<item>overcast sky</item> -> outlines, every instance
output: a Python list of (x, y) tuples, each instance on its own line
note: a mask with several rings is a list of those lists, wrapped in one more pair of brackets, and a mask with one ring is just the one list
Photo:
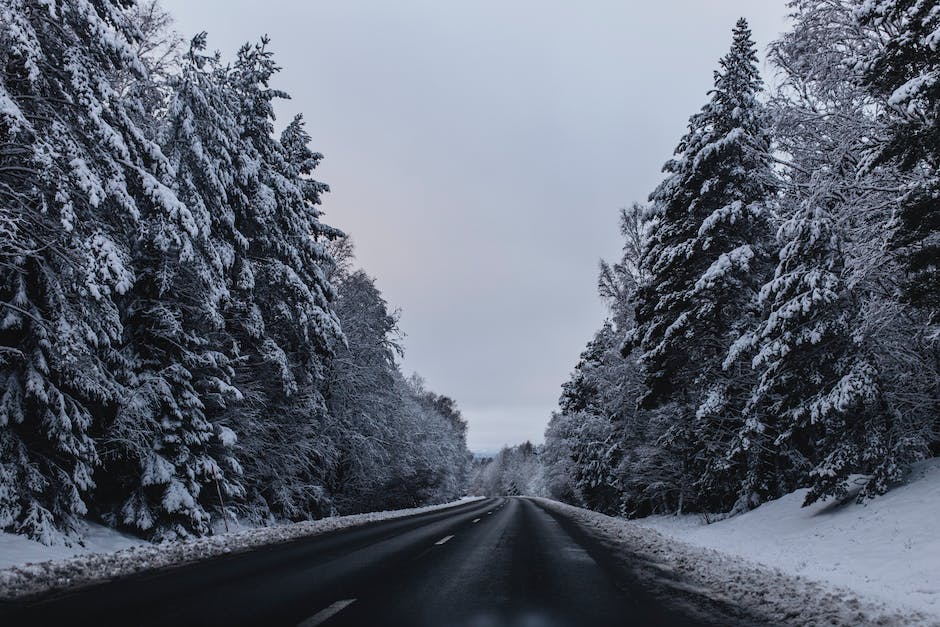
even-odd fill
[(230, 58), (240, 44), (268, 33), (282, 71), (274, 84), (293, 96), (277, 108), (281, 123), (303, 112), (316, 148), (326, 157), (316, 176), (333, 190), (325, 199), (326, 221), (353, 235), (360, 264), (374, 276), (392, 307), (401, 307), (406, 351), (404, 370), (420, 372), (433, 390), (455, 397), (469, 422), (470, 449), (488, 452), (527, 439), (539, 442), (564, 382), (584, 345), (606, 315), (595, 289), (598, 260), (616, 258), (620, 247), (616, 210), (648, 195), (661, 178), (660, 169), (684, 131), (687, 118), (704, 103), (718, 61), (730, 44), (730, 30), (739, 16), (748, 18), (761, 51), (785, 28), (786, 0), (611, 0), (607, 1), (493, 0), (163, 0), (184, 36), (208, 30), (210, 46)]

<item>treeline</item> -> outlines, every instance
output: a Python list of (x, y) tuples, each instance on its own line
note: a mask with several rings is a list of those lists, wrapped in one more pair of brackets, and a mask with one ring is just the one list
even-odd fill
[(230, 64), (207, 52), (204, 33), (183, 46), (169, 28), (170, 18), (153, 2), (140, 5), (122, 0), (1, 0), (0, 5), (0, 503), (0, 528), (50, 542), (80, 534), (82, 518), (92, 517), (156, 540), (205, 534), (226, 515), (261, 523), (429, 503), (463, 494), (468, 468), (464, 422), (452, 400), (425, 390), (419, 379), (405, 380), (394, 359), (400, 348), (396, 319), (368, 274), (352, 268), (351, 247), (343, 233), (323, 222), (319, 204), (328, 187), (311, 177), (322, 156), (309, 148), (310, 138), (299, 115), (275, 135), (274, 102), (289, 96), (271, 85), (278, 68), (265, 40), (243, 46)]
[(541, 456), (549, 495), (603, 511), (631, 516), (680, 511), (739, 512), (799, 488), (808, 488), (806, 503), (846, 495), (852, 475), (864, 475), (858, 499), (878, 496), (904, 477), (910, 462), (940, 453), (940, 107), (940, 13), (937, 3), (907, 0), (793, 0), (793, 28), (770, 47), (769, 58), (777, 87), (767, 93), (758, 74), (756, 49), (744, 19), (735, 26), (731, 51), (721, 59), (707, 103), (694, 115), (648, 204), (621, 211), (624, 252), (617, 264), (602, 264), (599, 288), (612, 313), (581, 355), (548, 428)]
[(476, 495), (489, 496), (543, 495), (543, 471), (537, 447), (527, 441), (519, 445), (501, 449), (494, 457), (475, 460), (470, 479), (470, 492)]

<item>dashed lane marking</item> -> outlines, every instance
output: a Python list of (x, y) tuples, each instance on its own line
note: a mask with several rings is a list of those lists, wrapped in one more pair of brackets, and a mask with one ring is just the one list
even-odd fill
[(435, 541), (435, 545), (441, 545), (445, 543), (454, 537), (454, 535), (449, 535), (444, 537), (436, 542)]
[(472, 521), (472, 523), (478, 523), (481, 519), (482, 518), (477, 518)]
[(357, 599), (347, 599), (338, 601), (325, 608), (317, 613), (298, 623), (297, 627), (316, 627), (322, 624), (353, 603)]

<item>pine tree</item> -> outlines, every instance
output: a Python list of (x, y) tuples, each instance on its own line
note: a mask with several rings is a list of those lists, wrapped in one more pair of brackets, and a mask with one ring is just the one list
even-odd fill
[(145, 73), (133, 50), (134, 32), (122, 2), (62, 0), (53, 4), (30, 0), (4, 0), (0, 8), (0, 53), (2, 72), (0, 99), (0, 193), (3, 263), (0, 268), (2, 366), (0, 389), (0, 526), (50, 542), (56, 538), (56, 528), (71, 532), (87, 509), (83, 496), (95, 486), (91, 475), (99, 456), (90, 432), (109, 418), (121, 396), (127, 368), (113, 350), (123, 331), (116, 301), (131, 288), (136, 274), (130, 264), (128, 235), (137, 229), (141, 215), (153, 211), (173, 212), (180, 205), (168, 188), (169, 168), (158, 147), (134, 124), (132, 113), (138, 105), (132, 95), (117, 93), (109, 79), (117, 75)]
[(935, 323), (940, 322), (940, 245), (940, 53), (940, 14), (934, 2), (923, 0), (874, 0), (861, 6), (858, 13), (862, 23), (885, 25), (892, 34), (867, 60), (864, 81), (873, 91), (886, 97), (890, 109), (891, 137), (871, 155), (874, 163), (893, 161), (903, 170), (917, 172), (918, 179), (901, 199), (896, 218), (893, 243), (904, 255), (908, 275), (905, 288), (906, 300), (927, 310)]
[[(862, 424), (866, 411), (878, 410), (879, 386), (877, 372), (852, 337), (853, 312), (857, 310), (843, 278), (844, 266), (842, 247), (829, 211), (817, 198), (809, 198), (781, 229), (783, 244), (775, 277), (761, 290), (771, 312), (759, 330), (759, 352), (753, 360), (762, 373), (748, 408), (748, 419), (739, 436), (737, 448), (748, 452), (748, 475), (743, 488), (743, 506), (752, 506), (794, 490), (805, 476), (813, 477), (818, 487), (809, 500), (831, 491), (830, 482), (844, 482), (847, 474), (862, 463), (857, 455), (848, 455), (850, 422)], [(834, 443), (840, 452), (829, 450)]]
[(677, 148), (676, 157), (664, 166), (669, 176), (650, 197), (656, 213), (644, 253), (643, 268), (647, 278), (638, 291), (636, 311), (637, 327), (624, 350), (639, 346), (648, 391), (641, 402), (649, 409), (676, 400), (685, 414), (672, 430), (673, 445), (683, 451), (687, 480), (709, 486), (710, 507), (724, 507), (728, 481), (708, 478), (715, 462), (721, 459), (749, 383), (749, 372), (738, 363), (726, 364), (728, 352), (747, 333), (756, 315), (756, 294), (766, 275), (769, 257), (769, 202), (773, 199), (775, 184), (770, 162), (770, 137), (765, 112), (757, 98), (762, 86), (756, 64), (756, 52), (747, 23), (742, 18), (734, 28), (731, 51), (721, 60), (709, 102), (690, 119), (689, 130)]
[[(277, 68), (265, 39), (259, 44), (242, 46), (228, 79), (237, 100), (236, 110), (240, 137), (236, 168), (240, 197), (230, 199), (235, 209), (235, 228), (245, 237), (234, 255), (232, 306), (225, 312), (229, 327), (238, 342), (241, 363), (237, 370), (236, 384), (248, 401), (229, 417), (242, 439), (242, 447), (253, 510), (261, 514), (271, 511), (296, 519), (327, 513), (330, 506), (322, 484), (332, 448), (320, 435), (326, 415), (322, 392), (324, 363), (343, 336), (330, 303), (335, 294), (324, 273), (332, 262), (324, 243), (341, 234), (320, 221), (320, 196), (329, 189), (309, 176), (323, 156), (308, 149), (309, 138), (299, 117), (290, 122), (279, 139), (273, 136), (273, 100), (287, 95), (268, 86)], [(271, 449), (281, 452), (277, 457), (267, 454)]]
[(175, 190), (184, 204), (174, 214), (156, 213), (144, 217), (144, 225), (134, 250), (138, 279), (128, 298), (125, 332), (127, 359), (136, 365), (136, 380), (107, 435), (114, 443), (106, 479), (121, 496), (116, 521), (159, 540), (207, 533), (210, 516), (205, 502), (218, 507), (216, 481), (229, 497), (242, 495), (236, 478), (240, 468), (232, 453), (233, 432), (219, 420), (221, 410), (241, 397), (233, 386), (232, 345), (224, 330), (223, 308), (228, 297), (227, 275), (233, 261), (233, 245), (239, 239), (227, 199), (235, 178), (232, 163), (238, 137), (231, 100), (224, 91), (217, 59), (204, 56), (205, 34), (194, 39), (181, 75), (174, 80), (163, 144), (175, 174)]

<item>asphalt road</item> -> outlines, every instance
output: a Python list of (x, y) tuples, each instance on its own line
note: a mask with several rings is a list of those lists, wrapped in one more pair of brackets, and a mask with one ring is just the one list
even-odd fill
[(586, 530), (529, 500), (513, 498), (477, 501), (447, 509), (336, 532), (178, 568), (151, 572), (24, 603), (0, 603), (0, 625), (233, 625), (374, 626), (391, 625), (493, 627), (499, 626), (720, 625), (748, 623), (736, 609), (701, 601), (700, 595), (686, 594), (681, 582), (644, 578), (642, 569), (633, 570), (615, 562)]

